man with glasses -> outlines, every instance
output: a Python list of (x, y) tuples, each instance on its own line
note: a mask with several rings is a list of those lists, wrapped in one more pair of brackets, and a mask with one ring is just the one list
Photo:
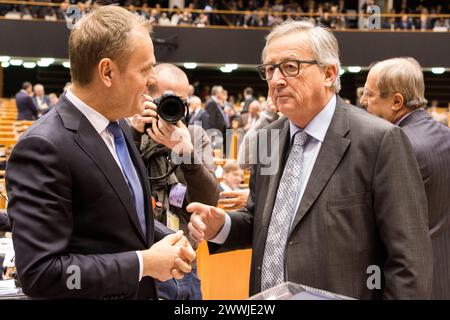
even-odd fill
[[(399, 128), (347, 104), (337, 95), (340, 89), (339, 73), (340, 65), (337, 40), (328, 30), (305, 21), (288, 21), (273, 29), (268, 36), (262, 56), (263, 64), (257, 68), (262, 78), (267, 81), (270, 97), (284, 116), (258, 132), (258, 146), (257, 163), (252, 168), (249, 199), (245, 208), (230, 215), (217, 208), (197, 203), (190, 204), (186, 210), (193, 212), (189, 226), (191, 236), (198, 240), (208, 239), (211, 253), (252, 247), (252, 259), (250, 293), (254, 294), (287, 281), (303, 284), (360, 299), (416, 299), (429, 298), (431, 293), (432, 265), (430, 238), (428, 234), (426, 198), (419, 170), (408, 140)], [(279, 165), (275, 172), (268, 172), (266, 157), (269, 150), (278, 155)], [(262, 152), (264, 141), (271, 141), (270, 146)]]

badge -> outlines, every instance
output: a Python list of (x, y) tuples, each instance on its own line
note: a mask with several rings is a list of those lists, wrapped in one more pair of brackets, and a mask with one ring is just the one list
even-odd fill
[(184, 199), (187, 188), (186, 186), (180, 183), (179, 183), (172, 186), (169, 195), (169, 204), (170, 204), (176, 207), (181, 208), (183, 204)]

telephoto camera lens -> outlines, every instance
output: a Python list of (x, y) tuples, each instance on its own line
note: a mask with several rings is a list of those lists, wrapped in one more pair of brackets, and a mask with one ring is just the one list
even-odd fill
[(170, 124), (175, 124), (185, 116), (187, 107), (183, 100), (177, 96), (173, 95), (164, 95), (159, 99), (155, 100), (155, 104), (157, 104), (157, 112), (158, 116), (167, 122), (172, 123)]
[[(158, 117), (171, 124), (176, 124), (180, 120), (187, 118), (189, 114), (188, 105), (179, 97), (170, 93), (162, 95), (160, 98), (154, 100), (153, 102), (157, 107), (157, 111)], [(145, 130), (151, 127), (151, 124), (145, 124)]]

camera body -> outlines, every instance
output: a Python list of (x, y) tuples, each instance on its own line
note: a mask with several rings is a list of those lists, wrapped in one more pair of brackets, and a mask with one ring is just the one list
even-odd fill
[[(176, 124), (179, 120), (186, 119), (187, 121), (189, 114), (189, 109), (187, 103), (177, 96), (171, 93), (167, 93), (152, 101), (157, 106), (157, 110), (156, 110), (158, 117), (171, 124)], [(151, 124), (145, 124), (145, 130), (151, 126)]]

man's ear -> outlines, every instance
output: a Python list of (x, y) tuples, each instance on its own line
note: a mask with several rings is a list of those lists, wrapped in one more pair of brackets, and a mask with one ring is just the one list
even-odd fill
[(327, 88), (331, 88), (338, 75), (337, 74), (337, 67), (334, 65), (328, 65), (325, 69), (325, 78), (324, 83)]
[(97, 68), (97, 71), (100, 79), (103, 84), (108, 88), (112, 86), (112, 81), (116, 73), (116, 66), (112, 60), (108, 58), (104, 58), (99, 61)]
[(394, 93), (392, 97), (392, 110), (394, 111), (398, 111), (404, 107), (404, 98), (402, 94), (398, 93)]

